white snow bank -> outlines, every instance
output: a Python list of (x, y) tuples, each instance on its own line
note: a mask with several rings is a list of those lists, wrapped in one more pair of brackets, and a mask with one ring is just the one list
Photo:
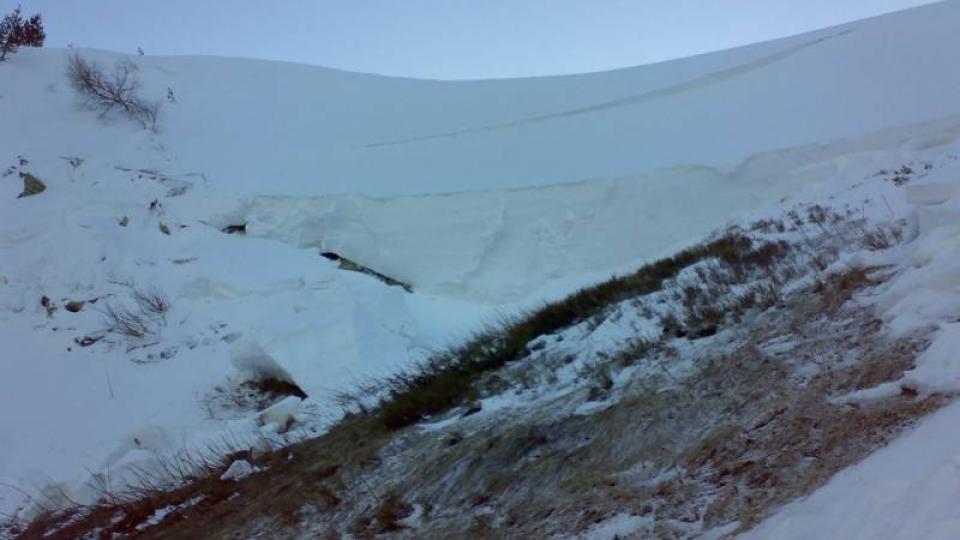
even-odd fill
[[(956, 26), (960, 4), (946, 2), (817, 32), (688, 59), (603, 73), (510, 80), (439, 82), (356, 74), (309, 66), (251, 60), (192, 57), (132, 57), (141, 66), (146, 98), (163, 99), (172, 88), (177, 103), (164, 103), (159, 141), (178, 170), (201, 173), (227, 195), (354, 193), (385, 195), (511, 188), (602, 178), (615, 178), (686, 165), (732, 166), (758, 153), (849, 137), (889, 127), (925, 121), (957, 113), (954, 96), (960, 77), (946, 51), (957, 48)], [(95, 113), (77, 115), (73, 96), (61, 76), (67, 53), (82, 52), (107, 66), (122, 56), (100, 51), (22, 50), (4, 64), (0, 94), (9, 106), (2, 116), (18, 128), (19, 139), (3, 146), (12, 156), (48, 149), (51, 132), (73, 141), (72, 155), (87, 156), (102, 151), (98, 141), (90, 141), (88, 126), (96, 122)], [(137, 130), (119, 123), (115, 127), (129, 134)], [(70, 118), (50, 124), (49, 118)]]
[(902, 335), (926, 328), (937, 328), (931, 346), (917, 358), (916, 367), (906, 372), (901, 379), (844, 396), (843, 401), (871, 400), (897, 395), (906, 390), (918, 393), (922, 397), (935, 393), (950, 393), (960, 391), (960, 328), (960, 316), (960, 181), (942, 179), (954, 173), (952, 169), (934, 175), (927, 182), (907, 187), (906, 200), (913, 205), (911, 219), (917, 229), (915, 240), (895, 253), (889, 262), (899, 265), (899, 271), (876, 300), (877, 311), (895, 334)]
[(882, 131), (832, 143), (790, 149), (754, 156), (729, 172), (707, 167), (681, 167), (644, 175), (519, 189), (392, 197), (373, 197), (360, 195), (288, 196), (256, 196), (217, 218), (217, 224), (245, 223), (248, 235), (337, 253), (396, 279), (413, 284), (415, 290), (490, 304), (521, 301), (551, 282), (563, 283), (563, 291), (616, 271), (629, 271), (647, 260), (667, 255), (724, 224), (759, 208), (769, 208), (793, 194), (837, 178), (838, 172), (882, 152), (902, 152), (916, 146), (942, 145), (960, 136), (960, 116), (930, 123)]

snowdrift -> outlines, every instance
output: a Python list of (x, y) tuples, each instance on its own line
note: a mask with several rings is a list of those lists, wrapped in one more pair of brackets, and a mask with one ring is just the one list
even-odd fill
[[(197, 57), (136, 57), (145, 96), (163, 101), (158, 135), (121, 120), (81, 110), (62, 74), (69, 54), (80, 53), (106, 67), (127, 56), (101, 51), (22, 49), (0, 68), (0, 285), (0, 481), (33, 492), (54, 484), (75, 498), (93, 497), (87, 471), (113, 470), (222, 437), (260, 437), (257, 412), (230, 407), (230, 391), (265, 365), (300, 386), (310, 398), (293, 414), (307, 437), (338, 417), (329, 400), (340, 389), (406, 365), (469, 331), (486, 317), (524, 307), (671, 251), (744, 214), (781, 214), (798, 192), (827, 194), (874, 163), (886, 167), (922, 150), (945, 146), (960, 138), (960, 74), (944, 51), (956, 49), (960, 2), (948, 2), (795, 37), (679, 61), (596, 74), (494, 81), (442, 82), (380, 77), (277, 62)], [(104, 306), (124, 304), (137, 286), (156, 288), (170, 299), (170, 310), (138, 339), (105, 331)], [(413, 286), (413, 294), (339, 267), (318, 254), (329, 250)], [(44, 180), (46, 192), (18, 200), (20, 171)], [(0, 491), (0, 511), (12, 513), (24, 506), (20, 492)], [(258, 351), (255, 369), (237, 358), (237, 349)], [(246, 235), (223, 234), (227, 225), (245, 225)], [(87, 302), (77, 314), (64, 308), (68, 301)]]

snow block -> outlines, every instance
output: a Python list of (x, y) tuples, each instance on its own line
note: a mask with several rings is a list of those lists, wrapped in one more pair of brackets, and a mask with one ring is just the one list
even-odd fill
[(303, 400), (294, 396), (289, 396), (268, 408), (257, 415), (256, 421), (259, 426), (267, 426), (271, 424), (278, 426), (280, 431), (286, 430), (295, 420), (295, 415), (301, 411), (303, 407)]

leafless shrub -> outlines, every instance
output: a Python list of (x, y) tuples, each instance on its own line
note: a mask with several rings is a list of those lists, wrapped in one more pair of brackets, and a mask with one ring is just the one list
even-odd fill
[(145, 289), (133, 288), (131, 292), (131, 296), (135, 302), (139, 311), (143, 314), (156, 318), (164, 319), (170, 307), (169, 302), (163, 294), (155, 288)]
[(828, 212), (826, 208), (817, 204), (815, 204), (807, 208), (807, 220), (811, 223), (818, 225), (822, 225), (828, 221)]
[(792, 209), (787, 213), (787, 217), (790, 221), (794, 227), (798, 228), (803, 226), (805, 224), (804, 220), (796, 209)]
[(901, 228), (894, 226), (888, 230), (878, 227), (875, 231), (867, 232), (863, 238), (863, 243), (866, 248), (872, 251), (876, 251), (888, 249), (894, 245), (901, 243), (903, 240), (903, 232)]
[(907, 165), (903, 165), (902, 167), (894, 171), (895, 175), (891, 178), (889, 180), (899, 187), (904, 185), (910, 182), (912, 178), (914, 171), (911, 167)]
[(116, 109), (121, 110), (126, 117), (139, 123), (143, 128), (156, 132), (160, 105), (156, 102), (150, 102), (140, 97), (141, 82), (137, 75), (139, 67), (129, 60), (121, 60), (115, 64), (113, 72), (108, 74), (98, 67), (96, 63), (75, 54), (68, 61), (66, 76), (73, 89), (83, 98), (85, 106), (93, 110), (100, 111), (101, 118)]
[(771, 219), (761, 219), (750, 224), (749, 230), (754, 232), (758, 231), (767, 234), (774, 232), (783, 233), (786, 229), (782, 219), (775, 220)]
[(151, 332), (147, 318), (141, 313), (126, 306), (107, 303), (104, 310), (108, 332), (122, 335), (133, 338), (141, 339)]
[(130, 285), (130, 297), (133, 305), (120, 303), (106, 303), (103, 311), (108, 332), (134, 338), (141, 339), (155, 331), (157, 326), (165, 324), (166, 316), (170, 306), (169, 302), (163, 294), (155, 289), (141, 289)]

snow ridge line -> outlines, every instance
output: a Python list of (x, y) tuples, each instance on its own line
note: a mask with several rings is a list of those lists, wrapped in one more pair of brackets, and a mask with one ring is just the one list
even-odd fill
[(512, 121), (410, 138), (378, 142), (367, 144), (367, 148), (390, 146), (490, 132), (506, 130), (526, 125), (540, 123), (568, 117), (584, 115), (605, 110), (637, 105), (666, 97), (696, 90), (726, 81), (779, 62), (824, 42), (852, 33), (854, 29), (851, 28), (804, 43), (747, 63), (697, 77), (691, 80), (662, 88), (596, 104), (553, 113), (525, 118)]

